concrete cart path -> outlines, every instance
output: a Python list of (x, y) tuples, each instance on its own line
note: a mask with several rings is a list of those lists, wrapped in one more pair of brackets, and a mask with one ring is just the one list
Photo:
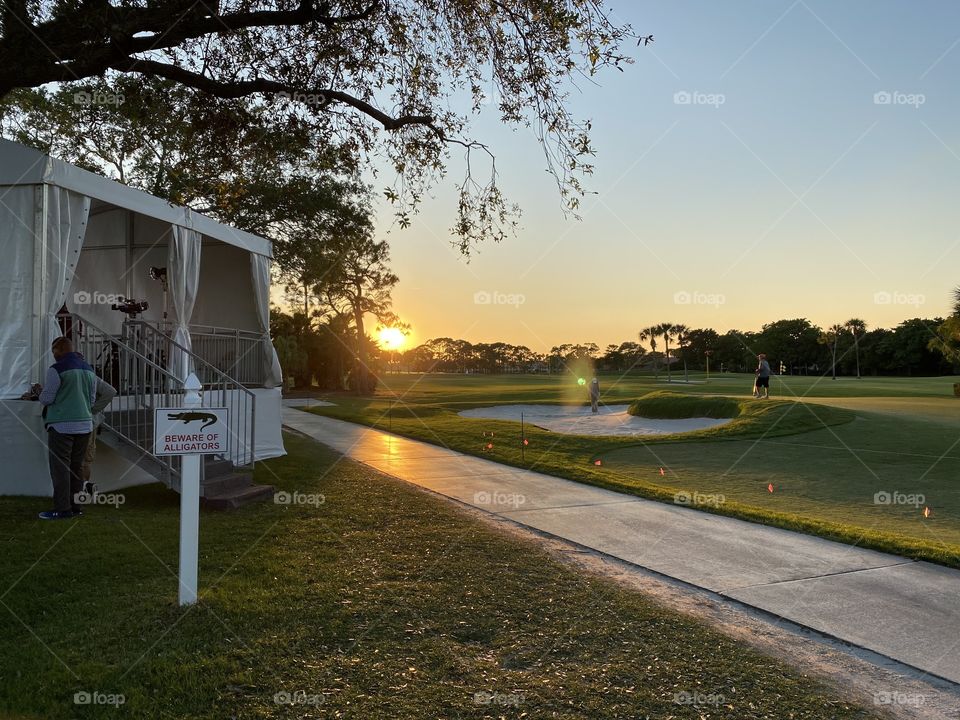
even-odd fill
[(501, 464), (362, 426), (284, 407), (282, 423), (370, 467), (478, 508), (741, 602), (960, 684), (960, 571), (757, 524), (639, 498)]

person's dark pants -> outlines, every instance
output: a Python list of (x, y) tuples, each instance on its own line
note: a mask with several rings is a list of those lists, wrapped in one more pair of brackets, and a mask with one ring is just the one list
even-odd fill
[(83, 490), (83, 465), (91, 433), (77, 434), (62, 434), (49, 427), (48, 438), (49, 468), (53, 487), (54, 509), (59, 512), (63, 512), (80, 509), (75, 503), (75, 495)]

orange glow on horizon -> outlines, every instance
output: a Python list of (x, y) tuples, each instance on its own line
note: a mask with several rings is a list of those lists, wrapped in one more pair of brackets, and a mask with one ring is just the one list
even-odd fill
[(403, 331), (397, 328), (384, 327), (379, 330), (379, 344), (385, 349), (391, 351), (397, 351), (403, 348), (406, 343), (407, 338)]

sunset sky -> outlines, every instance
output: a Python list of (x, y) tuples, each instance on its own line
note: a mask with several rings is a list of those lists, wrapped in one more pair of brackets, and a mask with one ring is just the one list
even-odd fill
[(909, 317), (945, 315), (953, 286), (960, 284), (960, 229), (957, 193), (960, 176), (960, 6), (956, 2), (818, 1), (641, 2), (614, 0), (615, 17), (656, 38), (652, 46), (631, 49), (637, 61), (623, 73), (607, 72), (572, 96), (575, 112), (593, 119), (597, 160), (581, 222), (563, 218), (557, 187), (546, 173), (542, 150), (529, 130), (503, 128), (494, 116), (480, 118), (474, 135), (494, 147), (504, 191), (524, 209), (519, 235), (505, 243), (482, 245), (468, 264), (449, 244), (456, 199), (451, 186), (462, 176), (459, 162), (408, 230), (392, 229), (389, 209), (382, 207), (380, 228), (392, 246), (392, 264), (401, 281), (394, 294), (396, 311), (413, 326), (412, 343), (439, 336), (523, 344), (542, 351), (562, 342), (608, 343), (635, 340), (638, 328), (666, 320), (696, 327), (755, 329), (778, 318), (805, 317), (822, 326), (861, 316), (871, 327), (892, 326)]

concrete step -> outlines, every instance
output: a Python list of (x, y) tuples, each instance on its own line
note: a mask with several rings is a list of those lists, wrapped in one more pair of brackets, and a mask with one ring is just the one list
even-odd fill
[(231, 461), (213, 456), (205, 456), (204, 474), (206, 481), (224, 475), (231, 474), (235, 471), (235, 467)]
[[(244, 489), (252, 485), (253, 479), (253, 472), (247, 469), (236, 469), (230, 461), (222, 460), (214, 460), (208, 463), (216, 469), (216, 473), (212, 476), (206, 472), (201, 480), (200, 493), (201, 498), (220, 495)], [(181, 481), (180, 477), (174, 477), (169, 485), (170, 489), (179, 493), (181, 489)], [(227, 468), (226, 472), (222, 468)]]
[(266, 485), (251, 485), (242, 489), (229, 491), (219, 495), (204, 497), (201, 501), (204, 507), (214, 510), (231, 510), (251, 503), (266, 501), (272, 499), (274, 494), (274, 487)]
[(209, 476), (204, 478), (201, 484), (201, 497), (209, 497), (223, 494), (223, 493), (241, 489), (252, 486), (252, 473), (246, 472), (235, 472), (211, 478)]

